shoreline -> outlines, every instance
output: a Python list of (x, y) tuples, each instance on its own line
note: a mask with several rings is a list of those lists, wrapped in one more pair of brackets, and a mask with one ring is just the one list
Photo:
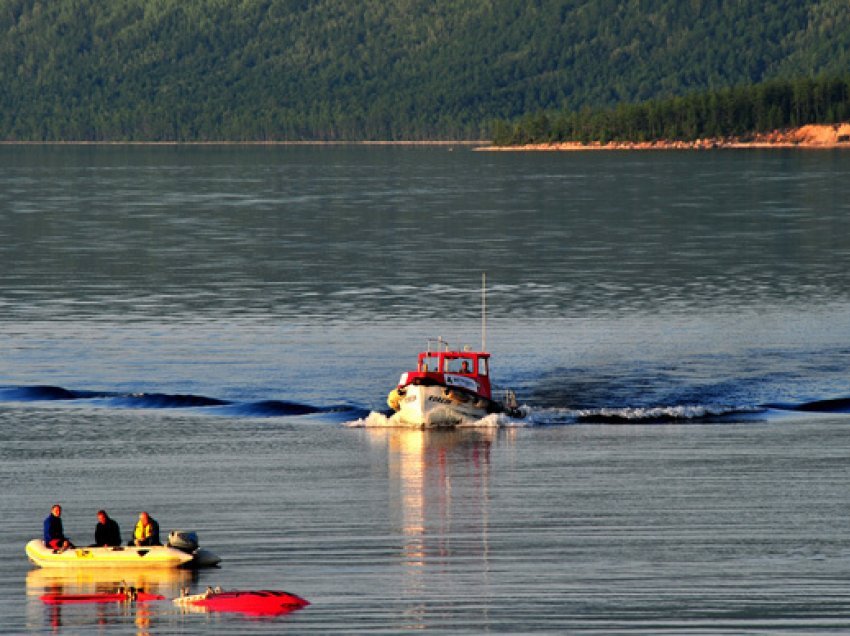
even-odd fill
[(486, 146), (492, 142), (488, 140), (457, 140), (449, 141), (443, 140), (421, 141), (366, 140), (354, 141), (287, 140), (273, 141), (230, 141), (226, 140), (214, 141), (199, 141), (195, 140), (175, 141), (108, 140), (97, 141), (75, 140), (53, 141), (9, 140), (0, 140), (0, 146), (138, 146), (294, 146), (432, 146), (445, 147), (460, 146), (477, 147)]
[(614, 141), (603, 144), (599, 141), (585, 143), (572, 141), (568, 142), (552, 142), (511, 146), (490, 146), (475, 148), (474, 151), (504, 152), (523, 151), (556, 151), (571, 152), (594, 151), (673, 150), (755, 149), (825, 149), (850, 148), (850, 123), (843, 124), (809, 125), (800, 127), (738, 137), (717, 137), (698, 139), (693, 141), (673, 140), (664, 139), (644, 142)]
[(534, 143), (518, 145), (493, 145), (490, 140), (272, 140), (261, 141), (243, 140), (160, 140), (68, 140), (58, 141), (0, 140), (0, 146), (141, 146), (164, 147), (187, 146), (250, 146), (254, 147), (311, 146), (420, 147), (468, 148), (476, 152), (576, 152), (599, 151), (752, 149), (850, 149), (850, 123), (820, 125), (812, 124), (799, 127), (733, 137), (717, 137), (703, 138), (691, 141), (664, 139), (643, 142), (623, 141), (613, 141), (605, 143), (594, 141), (586, 143), (575, 141)]

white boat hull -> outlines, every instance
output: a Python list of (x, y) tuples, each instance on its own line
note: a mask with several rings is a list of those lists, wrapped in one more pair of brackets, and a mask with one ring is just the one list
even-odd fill
[(399, 409), (391, 419), (402, 425), (424, 428), (452, 427), (461, 424), (475, 422), (487, 416), (492, 410), (491, 403), (485, 399), (439, 385), (408, 385), (405, 389), (404, 394), (399, 396)]
[(195, 555), (168, 546), (84, 547), (71, 548), (61, 552), (57, 552), (46, 546), (42, 540), (34, 539), (26, 544), (26, 553), (31, 562), (39, 567), (62, 568), (108, 568), (113, 567), (128, 568), (132, 567), (145, 568), (171, 568), (214, 565), (220, 561), (217, 556), (206, 550), (202, 551), (202, 563), (197, 561)]

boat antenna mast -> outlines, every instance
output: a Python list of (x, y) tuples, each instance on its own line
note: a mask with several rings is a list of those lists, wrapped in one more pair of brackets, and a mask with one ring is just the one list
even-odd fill
[(482, 272), (482, 352), (487, 352), (486, 345), (486, 272)]

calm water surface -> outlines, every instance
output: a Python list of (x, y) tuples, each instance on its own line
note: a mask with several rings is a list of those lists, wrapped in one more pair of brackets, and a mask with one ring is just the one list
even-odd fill
[[(457, 149), (192, 147), (35, 147), (0, 147), (0, 484), (4, 529), (0, 536), (0, 631), (10, 633), (335, 633), (365, 632), (647, 634), (846, 633), (850, 627), (848, 489), (850, 478), (850, 154), (839, 152), (602, 153), (497, 155)], [(515, 389), (527, 416), (450, 432), (427, 433), (383, 427), (386, 394), (429, 336), (480, 345), (480, 273), (488, 273), (488, 334), (497, 384)], [(106, 507), (128, 536), (139, 510), (149, 509), (164, 529), (190, 529), (224, 559), (220, 568), (193, 573), (54, 573), (30, 567), (22, 551), (55, 500), (63, 503), (66, 532), (80, 545), (91, 541), (97, 508)], [(285, 589), (311, 600), (309, 608), (275, 619), (184, 613), (171, 604), (47, 607), (38, 598), (45, 590), (73, 592), (109, 589), (122, 578), (172, 597), (182, 588)]]

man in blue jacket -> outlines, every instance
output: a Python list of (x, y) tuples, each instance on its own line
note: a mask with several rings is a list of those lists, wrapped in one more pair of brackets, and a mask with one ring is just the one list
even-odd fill
[(65, 537), (61, 517), (61, 513), (62, 509), (60, 505), (54, 504), (51, 509), (51, 513), (44, 521), (44, 543), (55, 551), (60, 552), (75, 546)]

